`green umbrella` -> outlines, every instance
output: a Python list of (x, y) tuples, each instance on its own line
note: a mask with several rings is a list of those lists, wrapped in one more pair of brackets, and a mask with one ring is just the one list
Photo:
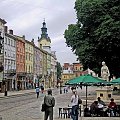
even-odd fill
[(89, 85), (94, 84), (103, 83), (107, 83), (107, 81), (101, 79), (96, 77), (90, 76), (92, 75), (86, 74), (88, 75), (83, 75), (76, 78), (70, 80), (66, 82), (66, 86), (68, 84), (69, 85), (81, 84), (80, 83), (87, 85), (86, 84), (88, 85), (89, 83)]
[(116, 78), (118, 79), (114, 79), (110, 82), (113, 84), (120, 84), (120, 78)]
[(86, 109), (87, 107), (87, 86), (92, 85), (98, 85), (107, 84), (108, 82), (99, 78), (91, 76), (92, 75), (86, 74), (88, 75), (83, 75), (76, 78), (70, 80), (66, 82), (66, 85), (82, 85), (86, 86)]

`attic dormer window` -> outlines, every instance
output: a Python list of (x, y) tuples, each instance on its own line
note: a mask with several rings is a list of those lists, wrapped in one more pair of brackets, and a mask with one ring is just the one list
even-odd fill
[(42, 48), (42, 44), (40, 44), (40, 48)]

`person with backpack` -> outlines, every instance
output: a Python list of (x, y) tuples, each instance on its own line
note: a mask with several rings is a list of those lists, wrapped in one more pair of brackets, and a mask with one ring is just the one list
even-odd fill
[(50, 89), (47, 91), (48, 93), (49, 94), (44, 97), (45, 111), (44, 110), (45, 113), (44, 120), (47, 120), (49, 116), (49, 120), (53, 120), (53, 108), (55, 105), (55, 99), (52, 95), (52, 90)]

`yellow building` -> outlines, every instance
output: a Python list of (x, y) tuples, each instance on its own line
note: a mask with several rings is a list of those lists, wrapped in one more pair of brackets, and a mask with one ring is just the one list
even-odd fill
[(51, 54), (49, 53), (47, 53), (47, 68), (48, 80), (48, 87), (51, 87), (52, 78), (51, 80), (52, 75), (51, 72), (52, 72), (51, 69)]
[(43, 57), (42, 62), (42, 67), (43, 65), (42, 70), (42, 80), (43, 82), (42, 83), (46, 89), (46, 81), (48, 80), (47, 77), (47, 52), (43, 50), (42, 51), (42, 59)]
[(34, 61), (33, 59), (34, 53), (34, 48), (33, 43), (29, 42), (31, 41), (25, 40), (25, 66), (26, 78), (28, 82), (28, 87), (33, 87), (33, 76), (34, 70), (33, 72), (34, 69), (34, 65), (33, 67), (34, 63), (33, 65)]
[(75, 78), (75, 74), (73, 73), (62, 73), (61, 77), (62, 83), (63, 86), (68, 80)]

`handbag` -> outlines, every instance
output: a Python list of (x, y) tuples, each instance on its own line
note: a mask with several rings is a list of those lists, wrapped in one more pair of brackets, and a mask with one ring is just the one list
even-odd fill
[(46, 104), (43, 103), (42, 106), (41, 110), (43, 113), (46, 109)]
[(82, 101), (78, 95), (78, 104), (82, 104)]

